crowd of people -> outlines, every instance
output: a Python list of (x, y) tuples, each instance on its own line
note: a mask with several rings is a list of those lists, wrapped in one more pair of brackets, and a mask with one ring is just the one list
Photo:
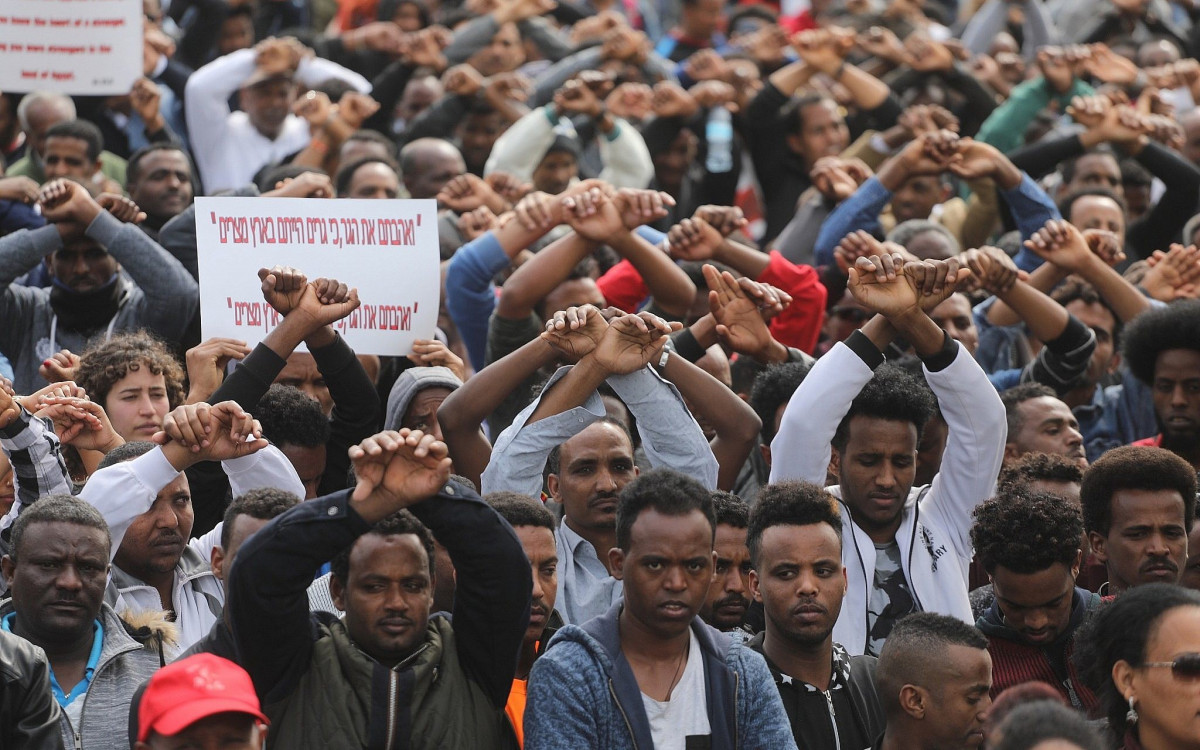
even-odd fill
[[(1113, 750), (1200, 750), (1200, 524), (1195, 524), (1200, 420), (1200, 3), (1181, 0), (144, 0), (143, 75), (122, 97), (0, 92), (0, 748), (332, 748)], [(337, 328), (360, 305), (353, 271), (314, 279), (283, 248), (257, 278), (280, 322), (259, 342), (200, 337), (199, 279), (195, 197), (436, 200), (442, 308), (405, 356), (355, 352)]]

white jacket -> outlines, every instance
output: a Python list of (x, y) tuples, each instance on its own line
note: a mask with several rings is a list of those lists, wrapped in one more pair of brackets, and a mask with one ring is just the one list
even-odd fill
[[(141, 456), (94, 472), (78, 496), (95, 507), (108, 523), (112, 539), (111, 558), (115, 556), (126, 532), (136, 517), (150, 510), (160, 490), (179, 476), (159, 447)], [(191, 539), (183, 558), (175, 569), (172, 598), (179, 634), (177, 652), (184, 651), (207, 634), (219, 616), (224, 602), (224, 589), (207, 564), (213, 548), (219, 546), (223, 524), (219, 524), (201, 537)], [(304, 497), (304, 488), (289, 460), (273, 445), (253, 454), (221, 463), (229, 478), (234, 498), (252, 489), (272, 487)], [(117, 591), (106, 594), (116, 611), (155, 611), (163, 609), (158, 590), (139, 581), (132, 585), (119, 585)], [(113, 587), (118, 579), (135, 581), (114, 567), (114, 578), (109, 585)]]
[[(973, 553), (970, 538), (974, 508), (992, 495), (1002, 460), (1007, 431), (1004, 407), (981, 368), (964, 349), (956, 344), (958, 351), (952, 363), (938, 372), (924, 371), (950, 430), (940, 469), (929, 486), (911, 488), (896, 536), (904, 573), (919, 609), (954, 616), (968, 623), (974, 622), (968, 598), (968, 570)], [(873, 376), (873, 367), (846, 343), (839, 343), (815, 364), (786, 407), (777, 436), (773, 439), (771, 480), (800, 479), (824, 485), (831, 452), (831, 439), (857, 394)], [(851, 509), (843, 502), (843, 561), (849, 585), (832, 637), (853, 655), (864, 654), (868, 638), (868, 607), (874, 576), (876, 550), (870, 538), (853, 520)], [(861, 350), (875, 347), (859, 332), (847, 341)], [(828, 490), (840, 499), (840, 487), (832, 486)]]

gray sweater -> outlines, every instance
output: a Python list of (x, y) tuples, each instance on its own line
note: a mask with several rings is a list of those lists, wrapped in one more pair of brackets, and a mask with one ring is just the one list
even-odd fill
[[(145, 328), (168, 341), (179, 340), (198, 306), (198, 285), (178, 261), (133, 224), (123, 224), (107, 212), (101, 212), (86, 229), (86, 235), (100, 244), (121, 264), (122, 272), (116, 282), (122, 286), (118, 311), (110, 322), (113, 333)], [(21, 230), (0, 238), (0, 285), (4, 290), (0, 306), (0, 349), (13, 365), (14, 386), (18, 393), (30, 393), (46, 385), (37, 372), (41, 363), (56, 351), (66, 348), (76, 353), (82, 353), (90, 342), (82, 334), (55, 325), (57, 317), (50, 304), (50, 289), (12, 285), (13, 280), (35, 267), (43, 258), (63, 245), (59, 232), (53, 224), (34, 230)]]

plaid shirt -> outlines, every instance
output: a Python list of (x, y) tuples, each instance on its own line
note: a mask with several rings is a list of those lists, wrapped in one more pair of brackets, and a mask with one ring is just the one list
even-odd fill
[(16, 490), (15, 501), (9, 513), (0, 520), (0, 549), (7, 553), (12, 524), (25, 506), (31, 505), (46, 494), (73, 494), (71, 481), (60, 451), (60, 444), (49, 420), (35, 418), (23, 408), (19, 417), (6, 427), (0, 429), (0, 445), (12, 465)]

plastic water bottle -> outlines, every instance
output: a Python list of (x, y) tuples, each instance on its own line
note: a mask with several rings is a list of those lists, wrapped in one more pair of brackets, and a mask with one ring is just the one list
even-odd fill
[(713, 173), (722, 173), (730, 171), (733, 165), (732, 145), (733, 131), (731, 113), (723, 106), (717, 106), (710, 111), (706, 125), (707, 156), (705, 165), (708, 172)]

